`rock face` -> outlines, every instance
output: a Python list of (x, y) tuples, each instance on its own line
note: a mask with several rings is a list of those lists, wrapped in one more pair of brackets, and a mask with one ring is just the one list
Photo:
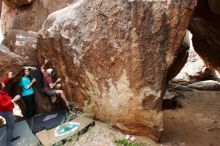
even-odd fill
[(208, 0), (209, 7), (213, 13), (220, 15), (220, 1), (218, 0)]
[(177, 54), (176, 52), (176, 55), (173, 60), (174, 60), (172, 64), (170, 66), (168, 70), (167, 77), (167, 79), (168, 81), (174, 78), (181, 70), (187, 61), (187, 60), (189, 56), (188, 50), (190, 49), (191, 38), (190, 37), (190, 32), (187, 30), (181, 46), (180, 46), (178, 50), (179, 50)]
[(37, 40), (37, 36), (38, 36), (36, 32), (30, 32), (32, 31), (27, 32), (20, 30), (15, 30), (11, 29), (5, 34), (4, 39), (2, 43), (3, 44), (9, 48), (12, 51), (20, 56), (25, 60), (25, 64), (33, 66), (35, 66), (37, 65), (36, 50)]
[(193, 41), (194, 49), (205, 62), (206, 65), (211, 69), (220, 71), (220, 21), (220, 15), (215, 14), (210, 10), (208, 0), (200, 0), (193, 16), (193, 18), (190, 23), (190, 31), (192, 32), (193, 36)]
[(13, 7), (13, 8), (25, 5), (32, 3), (34, 0), (1, 0), (9, 7)]
[(189, 85), (188, 86), (188, 87), (199, 90), (210, 90), (208, 91), (213, 90), (220, 90), (220, 82), (219, 81), (209, 80), (205, 80), (207, 81), (202, 81), (193, 83)]
[[(192, 45), (192, 41), (191, 41), (190, 46), (189, 52), (189, 56), (185, 65), (180, 72), (172, 81), (177, 82), (184, 82), (191, 83), (196, 81), (201, 80), (210, 76), (211, 76), (212, 72), (204, 63), (203, 61), (195, 51)], [(192, 34), (189, 35), (191, 35), (190, 40), (191, 40), (192, 36)]]
[(49, 58), (51, 63), (65, 83), (65, 90), (70, 100), (74, 100), (78, 105), (84, 107), (84, 110), (92, 114), (96, 118), (109, 123), (126, 132), (133, 134), (149, 136), (157, 141), (163, 128), (161, 98), (164, 93), (168, 68), (172, 65), (175, 60), (175, 56), (179, 53), (179, 49), (186, 31), (191, 14), (196, 4), (196, 0), (182, 0), (158, 2), (141, 0), (132, 1), (130, 0), (120, 0), (116, 1), (112, 0), (79, 0), (74, 4), (50, 15), (47, 19), (41, 31), (37, 47), (37, 52), (39, 60), (42, 64), (45, 58)]
[(2, 79), (9, 71), (13, 71), (16, 75), (18, 73), (23, 66), (23, 59), (18, 55), (12, 52), (6, 47), (0, 44), (0, 77), (1, 81)]
[(2, 8), (2, 12), (1, 16), (2, 22), (2, 32), (4, 33), (8, 31), (10, 29), (15, 29), (29, 31), (33, 31), (38, 32), (42, 25), (45, 20), (49, 14), (55, 11), (63, 8), (72, 3), (76, 1), (77, 0), (65, 0), (59, 1), (61, 0), (17, 0), (16, 2), (13, 0), (4, 0), (4, 2)]

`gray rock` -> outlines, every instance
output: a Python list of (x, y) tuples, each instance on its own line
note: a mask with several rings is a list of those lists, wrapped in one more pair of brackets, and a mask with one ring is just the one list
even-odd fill
[(205, 80), (207, 81), (202, 81), (193, 83), (188, 85), (188, 87), (199, 90), (220, 90), (220, 82), (219, 81), (209, 80)]

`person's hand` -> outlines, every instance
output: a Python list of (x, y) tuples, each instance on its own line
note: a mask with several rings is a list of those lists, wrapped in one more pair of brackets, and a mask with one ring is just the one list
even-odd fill
[(48, 59), (45, 59), (45, 64), (47, 64), (49, 62)]
[(36, 67), (32, 67), (32, 70), (35, 70), (33, 71), (37, 70)]
[(13, 72), (9, 72), (8, 75), (9, 80), (10, 79), (13, 78)]
[(32, 82), (35, 83), (36, 81), (35, 77), (34, 79), (33, 77)]
[(20, 100), (21, 95), (20, 97), (20, 95), (16, 95), (13, 100), (14, 102), (18, 100)]
[(61, 82), (61, 80), (63, 79), (59, 78), (58, 77), (57, 82)]

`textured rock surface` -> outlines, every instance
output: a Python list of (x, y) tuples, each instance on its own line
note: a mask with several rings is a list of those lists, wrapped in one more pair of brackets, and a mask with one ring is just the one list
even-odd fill
[(29, 31), (33, 31), (38, 32), (42, 25), (45, 20), (49, 14), (55, 11), (63, 8), (72, 3), (76, 1), (77, 0), (61, 0), (63, 1), (57, 0), (34, 0), (33, 2), (27, 5), (25, 5), (21, 7), (15, 7), (8, 5), (8, 6), (3, 3), (2, 12), (1, 17), (2, 15), (2, 32), (4, 33), (8, 31), (10, 29), (15, 29)]
[(13, 7), (13, 8), (25, 5), (30, 4), (35, 0), (1, 0), (9, 7)]
[(189, 52), (189, 56), (185, 65), (180, 72), (172, 81), (177, 82), (194, 82), (211, 76), (212, 72), (204, 63), (203, 61), (195, 51), (192, 45), (192, 41), (191, 44), (190, 42), (191, 46)]
[[(186, 31), (191, 13), (196, 4), (195, 0), (159, 2), (146, 1), (142, 0), (133, 1), (93, 0), (80, 0), (73, 5), (58, 11), (50, 15), (46, 21), (41, 31), (37, 47), (38, 55), (41, 64), (46, 57), (49, 58), (52, 64), (65, 83), (65, 90), (70, 100), (74, 100), (79, 106), (83, 106), (85, 111), (92, 113), (98, 119), (110, 123), (124, 131), (134, 134), (145, 135), (157, 140), (163, 127), (162, 123), (161, 98), (164, 93), (165, 89), (167, 70), (175, 60), (175, 56), (179, 53), (179, 49)], [(76, 81), (79, 85), (75, 86)]]
[(18, 55), (12, 52), (6, 47), (0, 44), (0, 79), (2, 79), (9, 71), (13, 71), (16, 75), (19, 72), (23, 65), (23, 59)]
[(208, 3), (210, 8), (213, 13), (220, 15), (220, 1), (218, 0), (208, 0)]
[(176, 54), (173, 60), (174, 60), (172, 64), (170, 66), (168, 70), (167, 77), (167, 79), (168, 81), (174, 78), (181, 70), (187, 61), (187, 60), (189, 56), (188, 50), (190, 49), (191, 38), (190, 37), (190, 32), (187, 30), (181, 46), (179, 48), (178, 54), (177, 52)]
[(202, 81), (193, 83), (187, 86), (194, 89), (203, 90), (220, 90), (220, 82), (219, 81), (209, 80), (205, 80), (207, 81)]
[(35, 32), (27, 32), (20, 30), (12, 30), (14, 29), (10, 30), (5, 34), (4, 39), (2, 43), (3, 44), (7, 47), (12, 51), (20, 56), (24, 59), (26, 64), (29, 65), (36, 66), (37, 64), (36, 52), (37, 38), (37, 33)]
[(193, 16), (193, 18), (191, 22), (190, 23), (190, 31), (192, 32), (193, 36), (193, 42), (194, 48), (195, 50), (198, 54), (205, 62), (208, 67), (212, 69), (220, 70), (220, 20), (220, 15), (213, 14), (209, 9), (208, 0), (200, 0)]

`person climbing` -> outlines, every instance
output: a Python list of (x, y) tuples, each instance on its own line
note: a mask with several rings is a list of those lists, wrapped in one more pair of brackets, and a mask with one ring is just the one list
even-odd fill
[(45, 60), (44, 64), (41, 67), (41, 72), (43, 73), (44, 79), (44, 90), (46, 94), (50, 96), (54, 96), (58, 95), (62, 98), (65, 103), (65, 107), (66, 106), (68, 110), (70, 110), (69, 105), (70, 105), (66, 98), (66, 97), (63, 90), (61, 89), (61, 85), (62, 86), (60, 82), (61, 82), (61, 78), (58, 78), (54, 83), (51, 76), (52, 75), (54, 70), (50, 68), (46, 70), (45, 71), (45, 67), (48, 62), (48, 60)]
[(16, 95), (12, 100), (11, 97), (4, 91), (5, 83), (6, 85), (8, 81), (13, 78), (13, 73), (11, 72), (9, 72), (6, 78), (5, 77), (1, 83), (0, 81), (0, 116), (2, 116), (6, 121), (6, 130), (7, 146), (12, 146), (12, 142), (20, 138), (20, 136), (14, 137), (13, 138), (15, 126), (15, 119), (13, 115), (14, 104), (13, 103), (18, 100), (20, 99), (20, 95)]
[(22, 92), (22, 98), (25, 102), (25, 104), (27, 108), (27, 118), (29, 118), (33, 117), (36, 113), (36, 105), (34, 97), (35, 92), (34, 91), (33, 87), (32, 87), (33, 85), (36, 81), (36, 79), (34, 78), (31, 80), (29, 76), (30, 74), (30, 70), (37, 70), (35, 69), (37, 68), (33, 67), (27, 66), (29, 67), (24, 67), (22, 71), (22, 77), (19, 83), (20, 88), (21, 86)]

